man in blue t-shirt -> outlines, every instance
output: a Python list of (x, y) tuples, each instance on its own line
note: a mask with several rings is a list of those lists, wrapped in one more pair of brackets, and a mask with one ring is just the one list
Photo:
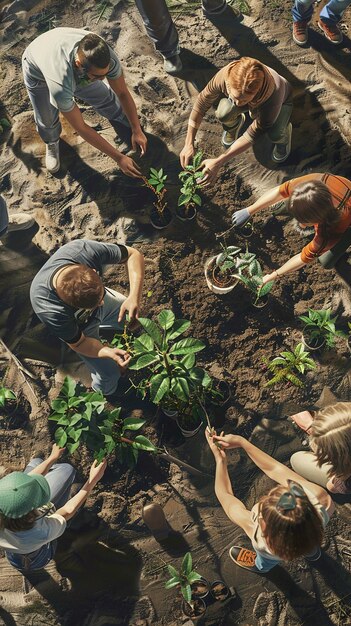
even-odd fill
[[(72, 241), (63, 246), (51, 256), (34, 278), (30, 290), (31, 303), (36, 314), (49, 330), (76, 351), (91, 372), (93, 388), (108, 396), (116, 391), (119, 379), (128, 366), (130, 357), (126, 351), (110, 347), (101, 343), (99, 336), (100, 326), (117, 329), (123, 329), (123, 317), (128, 313), (131, 321), (138, 319), (144, 276), (144, 257), (139, 251), (131, 247), (81, 239)], [(126, 263), (131, 291), (127, 297), (104, 286), (101, 278), (104, 265)]]
[(120, 62), (113, 49), (99, 35), (80, 29), (64, 27), (51, 30), (42, 34), (30, 43), (23, 54), (22, 61), (24, 80), (33, 109), (38, 133), (46, 145), (46, 167), (52, 174), (60, 169), (59, 146), (59, 139), (61, 131), (59, 112), (63, 115), (78, 134), (89, 143), (113, 159), (125, 175), (140, 177), (141, 173), (133, 159), (121, 153), (85, 122), (75, 100), (75, 96), (91, 105), (100, 114), (110, 120), (114, 127), (127, 138), (135, 151), (139, 147), (142, 156), (146, 150), (147, 140), (141, 128), (133, 98), (129, 91), (124, 79)]

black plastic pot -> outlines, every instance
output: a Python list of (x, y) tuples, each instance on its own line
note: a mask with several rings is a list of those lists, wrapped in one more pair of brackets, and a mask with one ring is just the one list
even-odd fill
[(172, 215), (169, 209), (167, 207), (163, 210), (162, 214), (157, 211), (156, 208), (152, 208), (150, 215), (150, 221), (153, 227), (159, 230), (166, 228), (171, 223), (172, 219)]
[(245, 238), (249, 238), (253, 235), (254, 231), (254, 229), (253, 225), (251, 221), (249, 221), (238, 229), (240, 235), (244, 237)]
[(325, 345), (325, 340), (322, 336), (311, 338), (310, 338), (308, 334), (308, 330), (309, 326), (307, 325), (303, 328), (302, 339), (304, 345), (308, 350), (313, 351), (317, 351), (322, 349)]
[(192, 606), (183, 600), (182, 605), (182, 609), (184, 614), (188, 617), (193, 619), (197, 619), (205, 615), (207, 609), (206, 604), (203, 599), (197, 598), (192, 601)]
[(216, 391), (220, 392), (222, 394), (223, 398), (215, 399), (217, 398), (211, 399), (211, 403), (214, 405), (219, 406), (224, 406), (230, 400), (231, 396), (231, 390), (230, 386), (228, 382), (224, 380), (219, 380), (214, 383), (213, 387), (214, 387)]
[(229, 597), (230, 593), (229, 587), (222, 581), (220, 580), (215, 580), (211, 585), (211, 593), (216, 601), (219, 601), (223, 602)]
[(197, 581), (196, 581), (191, 585), (192, 597), (193, 598), (203, 598), (207, 597), (210, 591), (210, 584), (203, 576), (202, 578)]
[(191, 206), (188, 208), (183, 207), (185, 206), (181, 206), (176, 208), (176, 214), (178, 218), (182, 221), (190, 221), (194, 220), (197, 214), (197, 210), (195, 206)]
[(256, 308), (260, 309), (265, 307), (268, 303), (268, 294), (258, 298), (252, 302), (252, 305)]

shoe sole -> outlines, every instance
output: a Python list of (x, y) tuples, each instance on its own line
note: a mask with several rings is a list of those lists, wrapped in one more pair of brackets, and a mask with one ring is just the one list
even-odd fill
[(34, 218), (28, 222), (25, 226), (19, 225), (13, 228), (12, 228), (10, 224), (7, 232), (10, 233), (14, 232), (23, 231), (30, 229), (35, 223), (35, 219)]
[(286, 161), (290, 155), (291, 154), (292, 134), (292, 126), (291, 121), (288, 126), (289, 138), (288, 146), (288, 150), (286, 156), (283, 158), (278, 158), (274, 157), (274, 150), (273, 148), (272, 156), (272, 160), (277, 163), (281, 163)]
[(294, 37), (294, 33), (292, 36), (293, 37), (293, 41), (299, 46), (301, 47), (305, 46), (308, 42), (308, 36), (304, 42), (302, 42), (298, 40)]
[(223, 147), (228, 148), (235, 142), (238, 138), (239, 133), (245, 122), (245, 114), (243, 113), (241, 113), (241, 119), (236, 130), (235, 137), (235, 138), (232, 142), (228, 143), (224, 142), (223, 138), (225, 133), (228, 131), (223, 131), (222, 135), (221, 144)]
[(334, 41), (330, 38), (328, 36), (321, 25), (320, 26), (320, 22), (318, 20), (318, 25), (319, 29), (323, 32), (324, 35), (327, 39), (329, 41), (333, 44), (336, 45), (340, 45), (343, 41), (343, 34), (339, 41)]

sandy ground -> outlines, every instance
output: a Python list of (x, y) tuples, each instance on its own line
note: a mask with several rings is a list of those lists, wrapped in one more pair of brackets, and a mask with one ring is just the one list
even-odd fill
[[(147, 257), (144, 314), (150, 316), (166, 306), (193, 322), (193, 335), (207, 340), (208, 346), (200, 358), (213, 374), (230, 382), (232, 398), (217, 420), (230, 433), (234, 428), (286, 463), (292, 451), (303, 449), (301, 440), (285, 417), (296, 409), (330, 401), (331, 397), (350, 400), (350, 358), (344, 342), (338, 341), (337, 350), (321, 357), (317, 371), (308, 374), (306, 389), (284, 388), (272, 391), (262, 388), (268, 374), (262, 369), (262, 357), (271, 357), (300, 339), (298, 315), (310, 308), (330, 307), (340, 315), (340, 327), (345, 329), (351, 314), (349, 258), (345, 256), (336, 271), (324, 272), (318, 263), (278, 283), (265, 310), (254, 310), (240, 288), (222, 300), (207, 290), (203, 275), (203, 261), (219, 248), (214, 233), (229, 227), (232, 208), (248, 205), (257, 194), (286, 179), (312, 171), (329, 171), (350, 177), (350, 40), (346, 37), (343, 47), (333, 48), (316, 29), (316, 12), (308, 48), (299, 50), (291, 40), (290, 2), (251, 1), (251, 14), (240, 21), (230, 17), (212, 24), (199, 10), (177, 16), (185, 73), (178, 79), (163, 74), (162, 61), (143, 30), (141, 19), (133, 3), (118, 2), (111, 14), (97, 23), (96, 2), (42, 2), (18, 0), (6, 8), (1, 28), (1, 116), (12, 120), (12, 129), (2, 135), (0, 188), (11, 211), (24, 210), (35, 214), (37, 225), (24, 235), (8, 235), (0, 247), (0, 336), (31, 373), (23, 375), (4, 348), (0, 355), (1, 374), (32, 406), (30, 417), (1, 430), (0, 464), (23, 469), (35, 444), (48, 449), (52, 433), (48, 429), (49, 399), (55, 396), (65, 371), (88, 383), (86, 372), (47, 334), (32, 315), (28, 295), (31, 280), (48, 256), (65, 242), (81, 237), (135, 244)], [(151, 407), (129, 398), (128, 411), (148, 417), (147, 435), (204, 472), (201, 477), (188, 475), (173, 464), (142, 457), (134, 473), (112, 464), (77, 523), (62, 537), (56, 559), (42, 575), (25, 582), (2, 558), (0, 562), (0, 625), (96, 626), (157, 624), (170, 626), (183, 624), (179, 599), (173, 591), (164, 591), (165, 563), (180, 564), (181, 555), (190, 547), (197, 570), (212, 580), (220, 576), (237, 590), (239, 598), (209, 608), (201, 624), (255, 626), (351, 624), (350, 595), (351, 533), (348, 526), (349, 504), (341, 504), (327, 531), (325, 556), (313, 570), (303, 559), (261, 578), (236, 569), (227, 556), (230, 545), (244, 541), (241, 531), (227, 520), (213, 493), (213, 463), (201, 432), (189, 443)], [(57, 25), (84, 26), (104, 36), (117, 50), (149, 140), (149, 150), (141, 165), (145, 174), (150, 166), (163, 167), (169, 175), (169, 207), (175, 207), (179, 152), (183, 145), (192, 98), (218, 68), (240, 55), (254, 56), (283, 74), (294, 85), (293, 148), (289, 161), (280, 168), (272, 164), (268, 139), (262, 139), (256, 149), (235, 159), (220, 176), (219, 182), (206, 196), (196, 223), (189, 228), (175, 219), (161, 237), (149, 225), (151, 202), (146, 189), (120, 174), (111, 161), (83, 142), (65, 123), (61, 139), (62, 171), (53, 178), (43, 168), (44, 148), (36, 132), (20, 69), (20, 55), (48, 17)], [(289, 253), (296, 253), (303, 244), (286, 217), (259, 217), (250, 245), (268, 270), (280, 265)], [(229, 463), (236, 492), (250, 507), (269, 484), (245, 459), (232, 452)], [(152, 501), (162, 503), (175, 534), (171, 542), (161, 546), (151, 537), (140, 516), (143, 503)], [(198, 134), (198, 143), (208, 157), (220, 153), (220, 130), (211, 111)], [(108, 123), (82, 105), (85, 118), (112, 143), (115, 133)], [(126, 276), (110, 268), (105, 279), (109, 285), (127, 289)], [(85, 453), (72, 460), (81, 476), (85, 473), (91, 459)], [(244, 240), (234, 233), (228, 241), (244, 246)], [(342, 24), (345, 34), (351, 23), (348, 11)]]

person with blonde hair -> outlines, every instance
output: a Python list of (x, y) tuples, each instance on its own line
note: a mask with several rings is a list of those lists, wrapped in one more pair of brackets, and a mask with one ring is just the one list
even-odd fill
[[(222, 145), (228, 150), (217, 158), (205, 159), (202, 164), (204, 177), (202, 183), (205, 187), (215, 180), (221, 167), (227, 163), (235, 156), (249, 149), (259, 137), (267, 133), (274, 146), (271, 158), (278, 163), (285, 162), (291, 151), (292, 126), (290, 120), (292, 109), (292, 89), (288, 81), (271, 68), (257, 60), (249, 57), (243, 57), (228, 64), (215, 75), (197, 97), (190, 115), (185, 143), (180, 155), (180, 161), (183, 168), (188, 165), (195, 152), (194, 146), (196, 135), (205, 114), (212, 105), (217, 105), (216, 116), (223, 126)], [(249, 112), (252, 122), (242, 136), (238, 137), (245, 120), (245, 112)]]
[(314, 413), (311, 417), (311, 425), (309, 431), (311, 452), (303, 451), (294, 453), (290, 460), (292, 466), (295, 471), (309, 480), (327, 488), (331, 493), (351, 494), (351, 402), (338, 402)]
[[(266, 573), (281, 562), (288, 562), (296, 558), (303, 557), (312, 562), (320, 558), (324, 530), (334, 510), (334, 505), (328, 493), (321, 487), (305, 479), (255, 446), (243, 437), (236, 435), (212, 435), (207, 428), (206, 437), (216, 462), (215, 493), (224, 511), (231, 521), (242, 528), (251, 541), (253, 549), (234, 544), (229, 551), (230, 557), (236, 565), (254, 573)], [(233, 448), (241, 448), (264, 473), (278, 484), (274, 487), (256, 503), (250, 511), (235, 495), (228, 472), (226, 452)]]
[(256, 202), (245, 208), (235, 211), (232, 216), (233, 226), (240, 227), (250, 220), (258, 212), (276, 204), (280, 201), (285, 201), (284, 212), (296, 219), (297, 229), (303, 233), (311, 226), (314, 231), (314, 238), (297, 254), (288, 259), (282, 266), (262, 278), (264, 283), (280, 279), (283, 275), (291, 273), (318, 259), (325, 269), (332, 269), (351, 244), (351, 181), (344, 177), (326, 173), (312, 173), (285, 182), (265, 192)]

